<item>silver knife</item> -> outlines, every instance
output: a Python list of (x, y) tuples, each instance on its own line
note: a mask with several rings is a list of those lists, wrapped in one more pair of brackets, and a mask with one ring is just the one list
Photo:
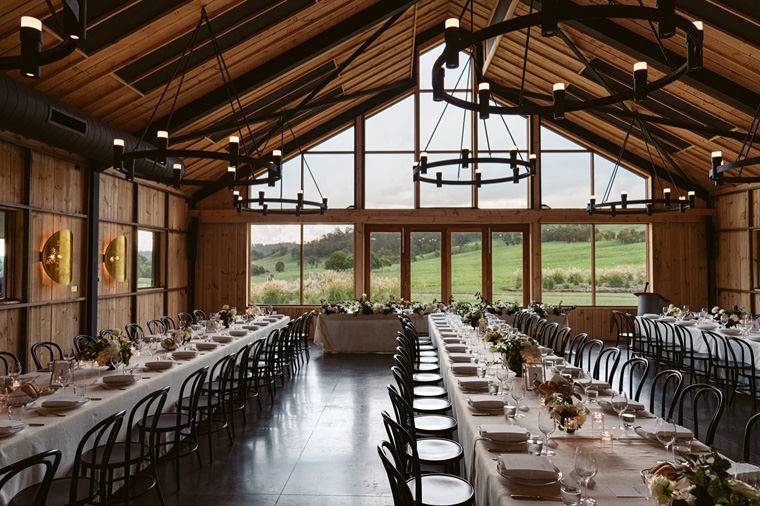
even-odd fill
[(551, 496), (530, 495), (516, 494), (511, 494), (510, 497), (516, 500), (530, 500), (553, 501), (561, 501), (561, 497)]

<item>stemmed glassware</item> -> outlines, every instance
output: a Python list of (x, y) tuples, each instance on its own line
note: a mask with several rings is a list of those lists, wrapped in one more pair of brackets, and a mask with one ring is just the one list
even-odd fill
[(577, 475), (581, 478), (582, 494), (579, 504), (583, 506), (594, 506), (597, 504), (596, 500), (587, 496), (587, 490), (589, 481), (598, 473), (598, 465), (596, 457), (592, 449), (577, 447), (575, 455), (574, 468)]
[(523, 383), (521, 378), (513, 378), (510, 390), (510, 394), (516, 404), (517, 411), (515, 417), (520, 419), (526, 415), (520, 413), (520, 401), (525, 397), (525, 391)]
[(549, 435), (555, 431), (557, 426), (557, 422), (554, 417), (552, 417), (549, 411), (545, 409), (540, 409), (538, 416), (538, 427), (544, 436), (542, 455), (550, 456), (555, 455), (554, 451), (548, 449)]
[(627, 409), (628, 405), (628, 400), (626, 392), (614, 392), (610, 400), (610, 404), (615, 412), (617, 412), (618, 416), (618, 428), (622, 430), (624, 429), (622, 421), (622, 413)]
[(657, 440), (664, 445), (666, 452), (666, 462), (670, 454), (670, 449), (676, 438), (676, 425), (672, 419), (668, 418), (669, 419), (658, 418), (656, 425), (655, 432)]

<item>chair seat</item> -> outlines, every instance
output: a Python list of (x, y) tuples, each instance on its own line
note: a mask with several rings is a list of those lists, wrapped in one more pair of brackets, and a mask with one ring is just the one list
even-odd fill
[[(177, 413), (162, 413), (159, 417), (159, 419), (156, 425), (156, 430), (162, 432), (167, 432), (175, 430), (179, 428), (180, 429), (188, 428), (190, 424), (190, 417), (186, 414), (181, 414), (179, 426), (177, 424)], [(146, 424), (149, 428), (152, 423), (153, 417), (151, 416), (146, 417)]]
[[(427, 506), (451, 506), (472, 504), (474, 500), (474, 489), (468, 482), (463, 479), (456, 476), (445, 474), (429, 474), (422, 476), (421, 480), (422, 484), (422, 505)], [(413, 498), (416, 497), (416, 485), (414, 477), (406, 482), (409, 487)]]
[(419, 457), (421, 463), (428, 464), (444, 463), (459, 460), (463, 455), (463, 450), (460, 444), (452, 440), (439, 438), (422, 438), (417, 440), (417, 449)]
[(437, 349), (431, 344), (420, 344), (419, 349), (421, 351), (434, 351)]
[(450, 416), (442, 415), (419, 415), (414, 418), (416, 431), (419, 433), (436, 434), (443, 434), (450, 433), (457, 428), (458, 423), (456, 419)]
[[(45, 506), (66, 506), (71, 505), (69, 498), (71, 483), (71, 478), (59, 478), (52, 481)], [(40, 484), (35, 484), (21, 491), (15, 495), (8, 506), (32, 506), (37, 489)], [(85, 504), (89, 502), (89, 493), (86, 479), (79, 482), (78, 487), (76, 501), (75, 505)]]
[(431, 363), (438, 364), (439, 361), (437, 356), (420, 356), (420, 360), (419, 358), (420, 363)]
[(422, 357), (436, 357), (438, 356), (437, 352), (433, 351), (420, 351), (419, 356)]
[(439, 367), (438, 363), (434, 363), (430, 362), (429, 363), (423, 362), (415, 366), (414, 371), (417, 372), (425, 372), (438, 371)]
[[(109, 466), (121, 467), (125, 463), (127, 443), (115, 443), (108, 461)], [(94, 462), (101, 462), (102, 458), (102, 454), (105, 448), (100, 446), (95, 449), (91, 449), (82, 454), (82, 462), (84, 466), (92, 466)], [(133, 442), (129, 444), (130, 448), (130, 464), (142, 461), (141, 454), (144, 446), (138, 442)], [(146, 447), (146, 455), (151, 456)]]
[(437, 373), (416, 373), (412, 376), (414, 382), (418, 384), (424, 384), (437, 383), (442, 381), (442, 376)]
[(413, 390), (413, 395), (416, 397), (421, 397), (425, 398), (432, 397), (442, 397), (447, 396), (447, 392), (445, 388), (440, 386), (429, 385), (415, 386)]
[(413, 410), (424, 413), (438, 413), (446, 411), (451, 408), (451, 404), (447, 399), (439, 398), (417, 398), (413, 400)]

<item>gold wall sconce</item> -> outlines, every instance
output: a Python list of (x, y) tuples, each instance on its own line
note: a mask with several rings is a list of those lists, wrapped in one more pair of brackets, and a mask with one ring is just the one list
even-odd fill
[(126, 236), (120, 235), (115, 238), (109, 243), (103, 256), (103, 262), (106, 270), (114, 280), (121, 282), (126, 281)]
[(71, 230), (67, 229), (63, 229), (56, 232), (48, 238), (44, 245), (40, 255), (40, 260), (45, 273), (55, 282), (63, 285), (67, 285), (71, 283), (72, 273), (72, 245), (73, 235)]

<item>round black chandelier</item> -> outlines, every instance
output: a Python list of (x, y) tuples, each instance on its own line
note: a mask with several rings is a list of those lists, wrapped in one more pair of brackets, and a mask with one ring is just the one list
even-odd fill
[[(303, 190), (298, 190), (296, 199), (265, 197), (265, 191), (260, 189), (258, 192), (258, 198), (250, 198), (246, 199), (241, 196), (238, 190), (233, 190), (233, 203), (238, 211), (243, 211), (256, 213), (260, 213), (265, 216), (269, 214), (294, 214), (297, 216), (309, 214), (318, 214), (323, 215), (327, 209), (328, 196), (323, 195), (321, 201), (315, 201), (305, 200)], [(291, 208), (275, 208), (269, 209), (271, 204), (291, 205), (296, 206)], [(258, 207), (248, 207), (252, 204), (260, 206)]]
[[(468, 146), (463, 146), (461, 150), (461, 158), (450, 159), (428, 162), (428, 152), (420, 152), (419, 161), (414, 163), (414, 182), (418, 181), (435, 184), (439, 188), (445, 185), (464, 185), (480, 187), (485, 184), (512, 182), (516, 185), (521, 180), (535, 175), (536, 155), (531, 153), (527, 162), (518, 158), (518, 148), (514, 145), (509, 152), (509, 158), (499, 157), (472, 157)], [(490, 178), (483, 178), (480, 169), (475, 170), (473, 179), (443, 179), (443, 172), (441, 167), (457, 165), (468, 169), (470, 164), (500, 164), (509, 167), (511, 174), (507, 176)], [(428, 169), (437, 169), (434, 177), (427, 176)]]
[[(506, 20), (471, 33), (460, 31), (458, 19), (452, 18), (445, 21), (445, 48), (434, 64), (432, 72), (433, 100), (447, 102), (458, 107), (478, 112), (481, 118), (487, 118), (490, 114), (511, 115), (551, 115), (558, 120), (564, 118), (565, 113), (601, 107), (633, 99), (636, 103), (645, 100), (648, 94), (675, 81), (688, 72), (701, 69), (703, 64), (703, 27), (700, 21), (693, 22), (675, 13), (675, 0), (659, 0), (656, 8), (638, 6), (606, 5), (581, 6), (557, 0), (543, 0), (542, 11)], [(522, 88), (509, 88), (492, 82), (481, 82), (478, 89), (478, 101), (470, 101), (456, 97), (444, 89), (446, 69), (456, 69), (459, 65), (459, 52), (470, 46), (482, 43), (488, 39), (520, 30), (540, 26), (542, 36), (549, 37), (559, 34), (559, 22), (623, 18), (657, 23), (659, 38), (672, 37), (679, 28), (685, 35), (687, 60), (681, 65), (672, 69), (659, 79), (647, 83), (647, 62), (637, 62), (633, 68), (633, 88), (625, 91), (613, 92), (606, 96), (582, 100), (571, 99), (566, 96), (565, 83), (553, 83), (551, 94), (543, 94), (524, 90), (524, 74)], [(504, 96), (528, 96), (549, 104), (543, 105), (526, 101), (513, 106), (493, 105), (490, 100), (492, 90)]]
[(55, 46), (43, 51), (42, 46), (42, 20), (31, 16), (22, 16), (20, 20), (20, 55), (0, 57), (0, 69), (19, 69), (22, 76), (30, 78), (40, 78), (40, 67), (63, 59), (75, 51), (81, 40), (86, 39), (87, 5), (87, 0), (63, 0), (61, 12), (56, 12), (52, 2), (48, 1), (52, 21), (64, 38)]
[[(748, 176), (743, 174), (744, 169), (749, 167), (760, 168), (760, 156), (749, 157), (760, 122), (760, 106), (758, 106), (745, 138), (739, 154), (734, 162), (723, 162), (723, 156), (721, 151), (714, 151), (711, 155), (711, 168), (709, 172), (710, 179), (714, 181), (716, 186), (725, 183), (755, 183), (760, 182), (760, 176)], [(736, 171), (735, 175), (729, 174), (730, 171)]]

